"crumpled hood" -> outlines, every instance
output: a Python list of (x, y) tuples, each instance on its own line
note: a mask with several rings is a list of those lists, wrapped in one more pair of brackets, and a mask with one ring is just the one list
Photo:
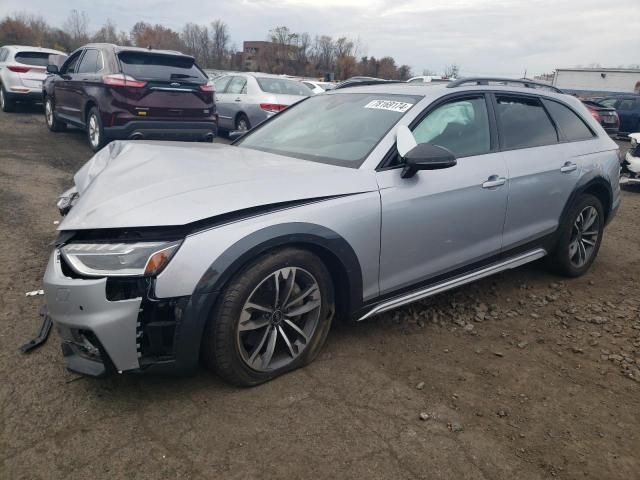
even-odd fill
[(99, 152), (76, 173), (74, 179), (79, 198), (59, 226), (59, 230), (66, 230), (183, 225), (222, 214), (269, 204), (377, 190), (374, 172), (322, 164), (233, 146), (217, 144), (189, 144), (174, 142), (115, 141)]

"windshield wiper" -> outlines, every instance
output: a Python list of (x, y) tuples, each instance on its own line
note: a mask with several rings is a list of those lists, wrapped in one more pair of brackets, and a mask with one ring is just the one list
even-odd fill
[(170, 76), (171, 79), (178, 78), (199, 78), (201, 77), (187, 74), (172, 73)]

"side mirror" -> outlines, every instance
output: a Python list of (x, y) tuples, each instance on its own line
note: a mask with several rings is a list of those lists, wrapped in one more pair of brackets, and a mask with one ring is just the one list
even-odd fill
[(57, 75), (59, 75), (59, 70), (58, 66), (53, 64), (49, 64), (46, 68), (47, 73)]
[(432, 170), (448, 168), (455, 166), (457, 161), (453, 153), (447, 149), (439, 146), (426, 143), (418, 144), (404, 155), (405, 165), (401, 174), (401, 178), (408, 178), (412, 177), (420, 170)]

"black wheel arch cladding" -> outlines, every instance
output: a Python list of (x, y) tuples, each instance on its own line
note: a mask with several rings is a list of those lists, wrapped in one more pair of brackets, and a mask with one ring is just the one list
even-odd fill
[(358, 259), (351, 245), (342, 237), (331, 229), (315, 224), (294, 222), (264, 228), (243, 238), (231, 246), (210, 265), (198, 283), (184, 311), (184, 319), (175, 339), (175, 347), (176, 371), (187, 371), (195, 369), (199, 363), (201, 341), (205, 325), (221, 291), (235, 274), (249, 262), (265, 252), (282, 247), (299, 247), (308, 249), (316, 254), (326, 263), (336, 288), (336, 303), (341, 303), (342, 314), (349, 316), (360, 309), (362, 302), (362, 270)]

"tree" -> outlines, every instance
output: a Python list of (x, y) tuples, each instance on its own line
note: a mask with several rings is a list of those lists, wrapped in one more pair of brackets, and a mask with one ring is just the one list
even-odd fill
[(131, 30), (131, 38), (135, 46), (147, 48), (164, 49), (181, 51), (185, 51), (185, 46), (181, 39), (179, 34), (171, 29), (158, 24), (152, 26), (144, 22), (137, 22)]
[(209, 32), (207, 26), (202, 26), (192, 23), (188, 23), (184, 26), (181, 38), (185, 48), (185, 52), (191, 55), (195, 58), (197, 63), (201, 66), (209, 66), (210, 50)]
[(444, 76), (447, 78), (453, 78), (451, 79), (459, 78), (460, 72), (459, 64), (458, 66), (456, 63), (452, 63), (452, 64), (445, 66), (444, 72)]
[(401, 80), (407, 80), (412, 77), (412, 73), (411, 69), (412, 68), (407, 65), (401, 65), (398, 69), (396, 79)]
[(83, 12), (73, 9), (63, 25), (63, 29), (68, 33), (72, 41), (71, 49), (75, 49), (88, 42), (89, 36), (88, 29), (89, 19), (85, 11), (81, 11)]
[(230, 38), (228, 27), (222, 20), (214, 20), (211, 24), (211, 40), (212, 62), (212, 66), (219, 68), (224, 68), (231, 63), (230, 52), (228, 46)]
[(115, 23), (111, 19), (107, 19), (106, 23), (94, 34), (92, 41), (99, 43), (111, 43), (119, 45), (129, 45), (130, 43), (128, 36), (125, 32), (118, 32)]

